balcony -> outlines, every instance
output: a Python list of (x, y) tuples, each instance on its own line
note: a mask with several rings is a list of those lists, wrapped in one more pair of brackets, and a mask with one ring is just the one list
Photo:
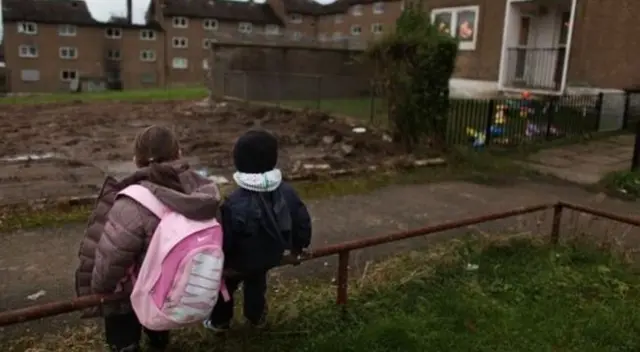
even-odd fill
[(510, 88), (551, 91), (560, 91), (562, 86), (563, 72), (565, 60), (566, 50), (567, 49), (563, 46), (549, 48), (515, 47), (507, 48), (506, 62), (506, 73), (504, 86)]

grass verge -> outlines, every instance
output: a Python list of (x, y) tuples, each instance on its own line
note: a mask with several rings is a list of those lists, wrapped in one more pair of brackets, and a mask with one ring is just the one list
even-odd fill
[(208, 96), (208, 91), (203, 87), (185, 87), (183, 88), (178, 88), (135, 90), (112, 91), (79, 93), (65, 93), (43, 94), (24, 96), (11, 96), (0, 98), (0, 105), (5, 104), (39, 104), (52, 103), (75, 102), (116, 101), (152, 101), (200, 99)]
[(617, 171), (606, 174), (597, 186), (598, 187), (605, 190), (609, 195), (626, 200), (636, 200), (640, 198), (640, 172), (634, 172), (624, 170), (626, 171)]
[[(640, 306), (636, 305), (640, 294), (640, 275), (633, 272), (625, 262), (613, 254), (578, 245), (552, 246), (521, 236), (509, 239), (477, 239), (473, 241), (453, 241), (436, 246), (427, 252), (415, 252), (393, 258), (372, 267), (352, 282), (348, 314), (344, 315), (333, 304), (333, 288), (318, 282), (306, 283), (276, 281), (272, 286), (270, 312), (271, 328), (264, 332), (255, 332), (238, 325), (234, 331), (223, 338), (213, 336), (199, 328), (178, 331), (174, 336), (173, 351), (279, 351), (383, 352), (464, 351), (510, 352), (515, 351), (640, 351)], [(96, 349), (102, 337), (96, 328), (84, 328), (61, 334), (13, 342), (9, 351), (87, 351)]]

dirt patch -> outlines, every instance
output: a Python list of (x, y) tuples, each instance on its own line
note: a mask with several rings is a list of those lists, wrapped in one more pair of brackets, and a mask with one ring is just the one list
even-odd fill
[(184, 154), (195, 159), (198, 166), (205, 167), (217, 174), (225, 174), (233, 168), (230, 152), (237, 137), (244, 131), (257, 124), (272, 131), (277, 135), (281, 146), (280, 167), (288, 173), (312, 169), (322, 170), (361, 167), (383, 163), (402, 154), (383, 134), (368, 131), (359, 134), (353, 131), (354, 126), (326, 114), (314, 112), (295, 112), (272, 107), (255, 107), (239, 103), (221, 103), (211, 107), (190, 101), (182, 102), (150, 102), (146, 103), (110, 102), (1, 106), (0, 113), (2, 138), (0, 142), (0, 191), (0, 203), (10, 203), (36, 198), (46, 198), (61, 195), (73, 196), (91, 194), (104, 176), (114, 170), (120, 170), (119, 177), (131, 170), (132, 143), (137, 132), (148, 125), (161, 124), (173, 128), (179, 137)]

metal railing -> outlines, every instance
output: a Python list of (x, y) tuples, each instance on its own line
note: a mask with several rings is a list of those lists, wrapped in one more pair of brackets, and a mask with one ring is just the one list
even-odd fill
[[(562, 202), (552, 204), (543, 204), (519, 208), (503, 212), (489, 214), (457, 221), (452, 221), (408, 231), (382, 236), (350, 241), (325, 247), (314, 251), (301, 258), (300, 262), (329, 256), (338, 255), (337, 281), (336, 304), (346, 309), (348, 298), (349, 260), (352, 251), (422, 236), (427, 236), (446, 231), (483, 223), (542, 211), (553, 210), (550, 238), (552, 244), (558, 244), (560, 237), (561, 223), (564, 209), (566, 209), (588, 214), (631, 225), (640, 228), (640, 219), (622, 216), (579, 205)], [(65, 301), (61, 301), (32, 306), (25, 308), (0, 312), (0, 327), (72, 312), (101, 305), (105, 303), (128, 299), (127, 295), (119, 294), (110, 295), (92, 295)], [(282, 265), (300, 263), (287, 262)]]
[(507, 49), (507, 65), (506, 86), (516, 88), (535, 89), (559, 91), (561, 87), (562, 76), (566, 51), (566, 47), (542, 48), (516, 47)]

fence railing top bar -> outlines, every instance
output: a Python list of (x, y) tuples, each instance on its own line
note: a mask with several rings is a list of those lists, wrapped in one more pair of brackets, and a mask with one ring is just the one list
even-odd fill
[[(507, 211), (489, 214), (457, 221), (453, 221), (404, 232), (352, 241), (326, 247), (314, 251), (309, 255), (300, 260), (305, 261), (384, 244), (417, 237), (496, 220), (547, 210), (565, 208), (640, 227), (640, 219), (622, 216), (584, 206), (564, 202), (550, 203), (517, 208)], [(9, 311), (0, 312), (0, 327), (67, 313), (101, 305), (105, 303), (126, 299), (126, 295), (120, 294), (110, 295), (91, 295), (65, 301), (52, 302)], [(286, 265), (291, 263), (282, 263)]]
[(640, 219), (626, 216), (623, 216), (608, 212), (600, 210), (585, 206), (564, 202), (558, 202), (559, 205), (568, 209), (597, 216), (611, 220), (619, 222), (638, 227), (640, 227)]

